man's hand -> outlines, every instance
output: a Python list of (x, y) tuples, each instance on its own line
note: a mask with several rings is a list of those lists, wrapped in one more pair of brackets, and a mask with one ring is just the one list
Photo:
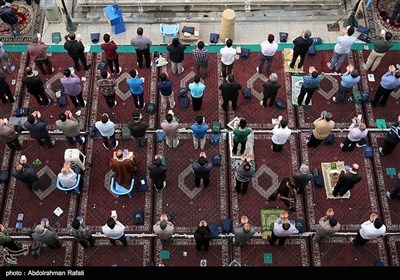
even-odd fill
[(332, 208), (330, 208), (326, 211), (326, 215), (330, 217), (332, 217), (334, 214), (334, 212)]
[(395, 72), (396, 71), (396, 67), (394, 65), (390, 65), (388, 69), (390, 72)]
[(310, 66), (309, 68), (309, 72), (310, 74), (315, 71), (316, 71), (316, 70), (314, 66)]
[(376, 213), (372, 213), (370, 216), (370, 221), (373, 223), (378, 216)]
[(249, 221), (248, 217), (243, 215), (241, 218), (241, 223), (244, 224), (249, 222)]
[(349, 72), (349, 73), (354, 69), (353, 65), (349, 64), (346, 68), (347, 72)]

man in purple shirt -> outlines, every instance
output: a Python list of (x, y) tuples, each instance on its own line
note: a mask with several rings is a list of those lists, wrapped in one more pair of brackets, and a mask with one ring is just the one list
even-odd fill
[(73, 72), (68, 68), (64, 70), (64, 77), (60, 79), (63, 86), (66, 93), (67, 93), (71, 100), (74, 106), (77, 111), (76, 114), (79, 116), (81, 112), (79, 108), (84, 108), (87, 102), (83, 100), (82, 93), (82, 89), (80, 83), (80, 78)]

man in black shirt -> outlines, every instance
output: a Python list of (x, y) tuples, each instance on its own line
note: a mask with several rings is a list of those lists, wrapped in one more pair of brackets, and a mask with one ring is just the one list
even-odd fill
[(298, 65), (298, 69), (299, 69), (303, 66), (306, 54), (307, 54), (309, 48), (312, 44), (314, 40), (310, 38), (312, 34), (311, 35), (311, 31), (307, 29), (307, 30), (303, 31), (302, 34), (293, 41), (294, 45), (292, 62), (289, 64), (290, 68), (294, 68), (295, 63), (299, 55), (300, 57), (300, 61)]
[(242, 88), (240, 84), (235, 81), (234, 76), (231, 74), (226, 77), (226, 78), (225, 82), (219, 86), (219, 90), (221, 90), (222, 94), (223, 102), (222, 107), (226, 112), (228, 107), (229, 101), (233, 102), (232, 103), (232, 109), (236, 111), (237, 105), (237, 101), (239, 93), (239, 90), (243, 89)]
[(268, 200), (272, 201), (276, 200), (276, 197), (280, 198), (283, 202), (289, 211), (296, 211), (296, 209), (290, 205), (291, 202), (295, 202), (294, 194), (294, 190), (295, 186), (290, 180), (288, 177), (284, 177), (286, 178), (283, 178), (276, 192), (269, 196)]
[(203, 185), (204, 187), (208, 187), (210, 180), (210, 174), (212, 167), (212, 163), (207, 161), (205, 152), (201, 152), (199, 158), (196, 160), (192, 162), (192, 167), (194, 171), (195, 179), (195, 185), (197, 188), (200, 187), (200, 182), (202, 178), (203, 180)]
[(73, 60), (74, 64), (74, 68), (79, 72), (80, 68), (78, 60), (80, 60), (82, 65), (83, 65), (85, 71), (89, 70), (90, 69), (90, 65), (88, 65), (84, 51), (84, 46), (80, 39), (76, 40), (76, 37), (74, 33), (70, 33), (70, 34), (66, 36), (66, 41), (64, 44), (64, 49), (67, 50), (68, 54)]
[(127, 126), (130, 130), (132, 136), (133, 136), (136, 147), (143, 147), (146, 143), (146, 136), (145, 138), (147, 128), (149, 127), (148, 123), (143, 120), (142, 115), (140, 112), (137, 111), (132, 114), (132, 119), (130, 120), (129, 121)]
[(361, 177), (358, 173), (359, 165), (354, 163), (348, 172), (347, 174), (345, 170), (342, 170), (338, 181), (334, 187), (334, 189), (332, 193), (335, 197), (338, 195), (343, 196), (346, 192), (354, 187), (357, 182), (361, 181)]

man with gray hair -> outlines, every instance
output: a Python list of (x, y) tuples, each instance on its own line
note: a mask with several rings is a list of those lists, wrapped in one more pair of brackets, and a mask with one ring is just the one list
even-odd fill
[(294, 47), (293, 52), (293, 57), (291, 63), (289, 64), (290, 68), (294, 68), (294, 66), (298, 57), (299, 55), (300, 57), (300, 61), (298, 65), (298, 69), (299, 69), (303, 66), (306, 54), (307, 54), (309, 48), (312, 44), (314, 39), (310, 38), (312, 34), (310, 30), (306, 29), (308, 30), (303, 31), (300, 36), (293, 40)]
[(313, 179), (313, 177), (309, 170), (309, 166), (305, 163), (302, 163), (302, 164), (299, 170), (293, 176), (293, 183), (295, 184), (295, 188), (297, 192), (297, 194), (301, 194), (304, 193), (304, 190), (312, 179)]
[(345, 27), (342, 31), (343, 36), (339, 36), (337, 39), (337, 42), (335, 46), (334, 45), (334, 50), (331, 62), (328, 62), (327, 65), (330, 70), (332, 70), (335, 68), (336, 71), (339, 71), (340, 68), (343, 63), (346, 56), (351, 50), (351, 48), (353, 44), (357, 38), (352, 36), (354, 33), (354, 27), (350, 26)]
[(54, 228), (49, 225), (49, 221), (47, 218), (43, 218), (40, 223), (36, 226), (33, 234), (32, 235), (32, 239), (45, 244), (50, 248), (59, 248), (62, 246), (62, 242), (59, 237), (57, 233), (55, 232)]
[[(40, 70), (43, 75), (50, 74), (54, 72), (54, 69), (46, 51), (47, 47), (43, 41), (42, 40), (40, 34), (38, 34), (38, 36), (33, 38), (32, 42), (28, 46), (28, 51), (30, 58), (34, 61), (36, 65)], [(47, 69), (45, 69), (43, 65), (45, 65)]]
[(260, 102), (260, 104), (264, 109), (266, 106), (267, 100), (270, 99), (269, 103), (269, 107), (273, 107), (275, 99), (278, 93), (278, 91), (281, 86), (279, 82), (278, 81), (278, 77), (276, 73), (272, 73), (269, 77), (269, 81), (268, 79), (263, 85), (263, 98)]

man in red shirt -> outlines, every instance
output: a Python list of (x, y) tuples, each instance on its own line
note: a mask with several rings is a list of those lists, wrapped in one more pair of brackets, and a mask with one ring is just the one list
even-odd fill
[[(114, 41), (113, 41), (111, 36), (107, 33), (103, 36), (104, 43), (101, 44), (101, 49), (105, 50), (104, 51), (106, 60), (111, 72), (114, 74), (117, 72), (117, 74), (120, 74), (122, 70), (119, 65), (118, 56), (116, 50), (118, 47)], [(115, 70), (114, 68), (115, 65)]]

